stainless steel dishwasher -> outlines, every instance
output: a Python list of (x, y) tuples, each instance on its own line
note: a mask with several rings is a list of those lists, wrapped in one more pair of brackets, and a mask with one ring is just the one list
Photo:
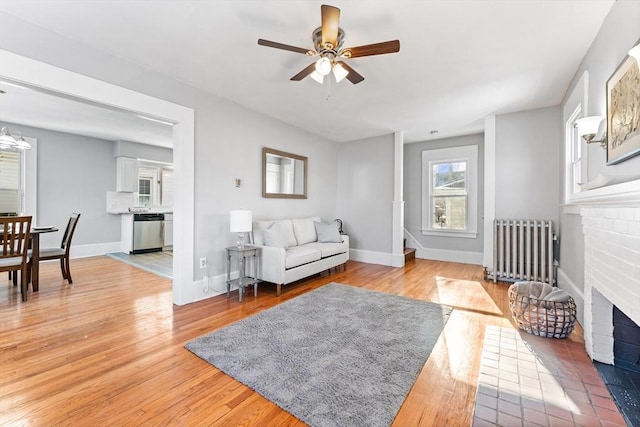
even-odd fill
[(146, 213), (134, 214), (133, 227), (133, 254), (158, 251), (161, 251), (164, 244), (164, 214)]

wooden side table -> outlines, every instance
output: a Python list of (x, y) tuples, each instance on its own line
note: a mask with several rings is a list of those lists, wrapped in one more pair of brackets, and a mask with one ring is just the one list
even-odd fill
[[(257, 277), (260, 248), (248, 245), (242, 247), (234, 246), (226, 248), (227, 256), (227, 297), (230, 298), (230, 290), (232, 285), (237, 286), (239, 293), (239, 301), (242, 302), (242, 298), (246, 287), (253, 285), (254, 289), (254, 297), (257, 297), (257, 286), (259, 281)], [(235, 255), (238, 271), (238, 278), (231, 280), (231, 259)], [(250, 263), (249, 273), (247, 270), (247, 258), (253, 258), (253, 263)]]

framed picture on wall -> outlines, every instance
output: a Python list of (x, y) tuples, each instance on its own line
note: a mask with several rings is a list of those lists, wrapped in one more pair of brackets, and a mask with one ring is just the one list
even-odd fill
[(607, 165), (612, 165), (628, 159), (640, 153), (640, 66), (637, 60), (631, 56), (627, 56), (607, 81), (606, 85), (607, 103)]

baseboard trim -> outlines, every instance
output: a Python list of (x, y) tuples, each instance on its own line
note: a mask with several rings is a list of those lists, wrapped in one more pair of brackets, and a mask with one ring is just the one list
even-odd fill
[(104, 255), (108, 253), (121, 252), (121, 244), (119, 241), (117, 242), (99, 243), (95, 244), (81, 245), (74, 245), (72, 244), (70, 252), (70, 258), (81, 258)]
[(559, 288), (563, 289), (569, 293), (575, 301), (577, 309), (577, 319), (579, 324), (583, 326), (584, 312), (584, 294), (583, 289), (580, 289), (568, 276), (561, 268), (557, 268), (557, 283)]
[(426, 248), (418, 248), (416, 251), (416, 258), (461, 263), (467, 264), (482, 265), (483, 259), (483, 253), (460, 251), (438, 249)]
[[(374, 264), (389, 266), (399, 267), (404, 265), (404, 259), (402, 255), (394, 256), (393, 254), (389, 253), (370, 251), (355, 249), (350, 249), (349, 254), (349, 259), (355, 261), (367, 263)], [(402, 257), (402, 261), (395, 258), (397, 257)], [(396, 265), (400, 263), (401, 261), (402, 265)]]

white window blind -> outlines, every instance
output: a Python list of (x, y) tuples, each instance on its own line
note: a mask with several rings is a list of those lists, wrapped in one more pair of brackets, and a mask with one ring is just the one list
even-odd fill
[(20, 176), (21, 170), (21, 152), (0, 151), (0, 215), (18, 215), (21, 211), (21, 201), (20, 196), (21, 190), (20, 186), (21, 182)]

